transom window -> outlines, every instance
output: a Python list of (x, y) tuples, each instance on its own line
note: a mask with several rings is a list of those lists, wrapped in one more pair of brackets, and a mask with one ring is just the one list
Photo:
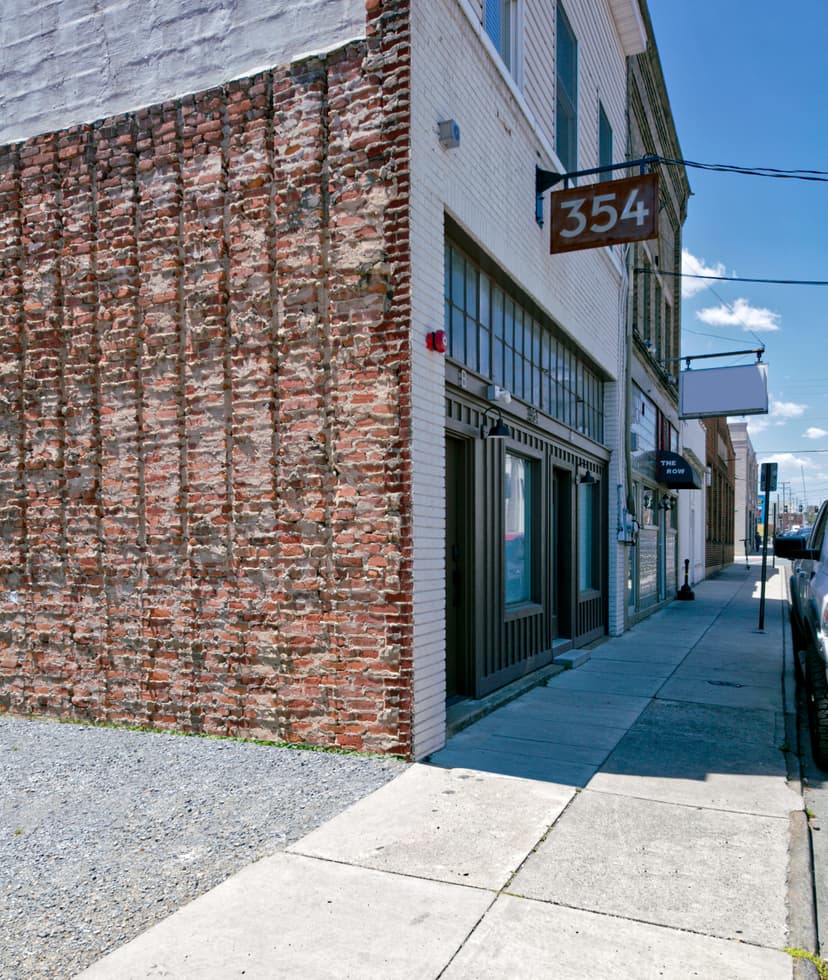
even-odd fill
[(445, 322), (449, 340), (449, 356), (493, 383), (507, 389), (515, 396), (599, 442), (603, 441), (603, 385), (601, 379), (563, 338), (556, 336), (550, 323), (520, 302), (517, 290), (483, 270), (477, 262), (451, 243), (446, 243)]

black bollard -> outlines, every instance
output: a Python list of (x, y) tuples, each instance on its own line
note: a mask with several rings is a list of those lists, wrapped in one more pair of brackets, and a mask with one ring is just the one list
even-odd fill
[(689, 559), (684, 560), (685, 570), (684, 583), (677, 593), (677, 599), (687, 601), (695, 599), (695, 595), (689, 584)]

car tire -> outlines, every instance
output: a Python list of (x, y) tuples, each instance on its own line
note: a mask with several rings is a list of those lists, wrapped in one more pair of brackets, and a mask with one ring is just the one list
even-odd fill
[(806, 687), (808, 702), (808, 715), (812, 754), (818, 767), (828, 772), (828, 678), (826, 678), (826, 665), (817, 652), (812, 648), (806, 653)]

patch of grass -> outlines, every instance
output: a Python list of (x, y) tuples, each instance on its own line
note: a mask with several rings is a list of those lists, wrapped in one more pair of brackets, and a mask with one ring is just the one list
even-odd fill
[(807, 960), (815, 965), (819, 974), (820, 980), (828, 980), (828, 963), (818, 956), (803, 949), (787, 947), (783, 950), (793, 958)]

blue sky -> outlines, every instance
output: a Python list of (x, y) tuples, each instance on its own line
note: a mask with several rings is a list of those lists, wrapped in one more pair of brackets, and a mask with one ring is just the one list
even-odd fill
[[(647, 0), (684, 159), (706, 163), (828, 171), (828, 74), (825, 70), (828, 6), (825, 0), (801, 0), (787, 9), (767, 0)], [(770, 402), (770, 414), (748, 417), (750, 437), (760, 461), (779, 461), (779, 480), (789, 482), (794, 503), (816, 504), (828, 494), (828, 288), (716, 282), (687, 296), (693, 285), (684, 279), (682, 355), (766, 347)], [(685, 271), (766, 279), (828, 280), (828, 184), (687, 170), (693, 192), (684, 229)], [(699, 362), (699, 368), (751, 362), (749, 357)]]

